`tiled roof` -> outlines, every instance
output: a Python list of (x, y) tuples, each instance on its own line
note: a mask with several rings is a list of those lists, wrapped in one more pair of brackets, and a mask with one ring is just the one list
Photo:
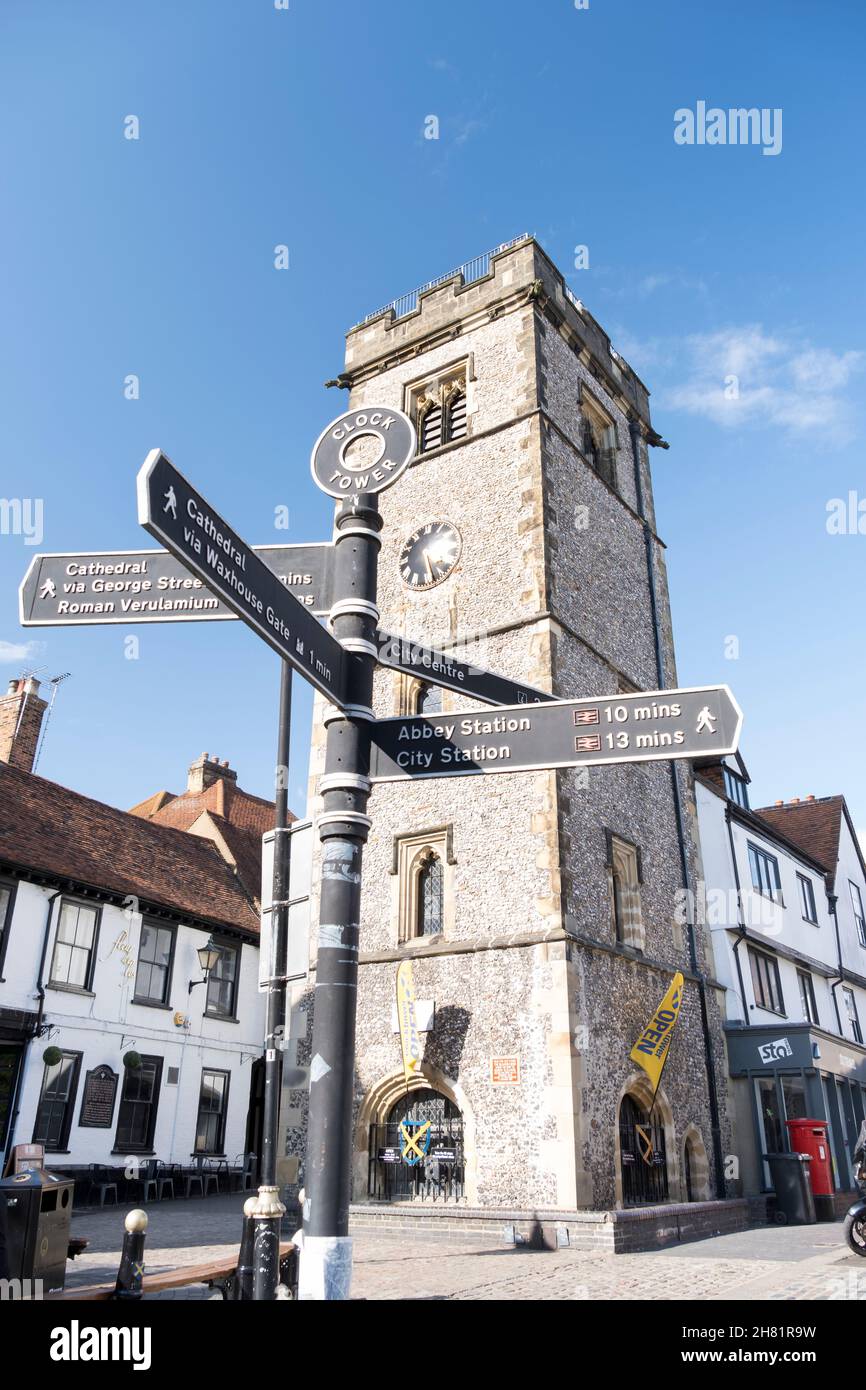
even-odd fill
[(174, 794), (163, 790), (156, 793), (130, 809), (128, 813), (150, 818), (167, 802), (174, 798)]
[(195, 920), (258, 932), (258, 917), (240, 881), (212, 842), (92, 800), (48, 780), (0, 763), (0, 863), (42, 873), (50, 879), (69, 881), (119, 895), (135, 895), (146, 905), (164, 907)]
[[(256, 831), (235, 825), (213, 812), (209, 812), (207, 816), (220, 835), (228, 852), (236, 866), (238, 875), (244, 885), (248, 895), (258, 902), (261, 896), (262, 861), (262, 836)], [(273, 811), (268, 829), (272, 829)]]
[(826, 871), (834, 873), (837, 866), (844, 799), (841, 795), (756, 809), (755, 814), (824, 866)]
[(156, 823), (186, 830), (206, 810), (222, 817), (232, 825), (255, 832), (259, 837), (274, 826), (274, 804), (244, 791), (227, 779), (219, 778), (201, 792), (185, 792), (162, 802), (150, 809), (155, 797), (141, 803), (131, 813), (145, 817)]

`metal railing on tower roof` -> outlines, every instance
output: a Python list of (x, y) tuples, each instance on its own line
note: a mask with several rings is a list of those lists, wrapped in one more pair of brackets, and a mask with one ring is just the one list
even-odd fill
[(499, 245), (398, 297), (366, 316), (355, 327), (362, 326), (392, 309), (397, 320), (415, 311), (418, 306), (419, 296), (424, 292), (448, 281), (461, 274), (466, 285), (488, 275), (491, 258), (500, 253), (518, 245), (529, 238), (530, 233), (525, 233), (513, 239)]

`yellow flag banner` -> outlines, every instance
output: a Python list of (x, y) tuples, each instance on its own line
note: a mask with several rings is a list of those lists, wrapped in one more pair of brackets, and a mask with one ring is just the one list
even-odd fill
[(398, 967), (396, 979), (397, 1010), (405, 1080), (408, 1084), (420, 1069), (422, 1050), (417, 1025), (415, 992), (412, 960), (405, 960)]
[(630, 1058), (645, 1070), (652, 1083), (654, 1093), (658, 1087), (669, 1049), (674, 1028), (678, 1019), (684, 987), (684, 978), (681, 972), (677, 972), (667, 993), (630, 1053)]

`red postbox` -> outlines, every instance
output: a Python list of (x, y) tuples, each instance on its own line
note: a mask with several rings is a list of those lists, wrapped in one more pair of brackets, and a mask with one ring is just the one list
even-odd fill
[(810, 1179), (813, 1195), (817, 1197), (831, 1197), (834, 1191), (831, 1155), (826, 1121), (811, 1119), (794, 1119), (786, 1122), (793, 1151), (809, 1155), (812, 1161), (810, 1165)]

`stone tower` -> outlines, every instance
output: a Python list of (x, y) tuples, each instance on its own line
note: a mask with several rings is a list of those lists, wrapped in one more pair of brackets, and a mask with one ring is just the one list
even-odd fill
[[(423, 1086), (447, 1098), (460, 1123), (459, 1181), (446, 1190), (466, 1205), (518, 1210), (610, 1208), (635, 1201), (700, 1199), (718, 1194), (714, 1155), (725, 1151), (723, 1044), (717, 992), (698, 978), (713, 975), (707, 943), (698, 934), (692, 956), (682, 898), (685, 859), (693, 882), (700, 877), (690, 773), (684, 765), (647, 764), (384, 784), (375, 787), (369, 804), (373, 825), (364, 855), (356, 1073), (355, 1202), (389, 1189), (375, 1149), (405, 1092), (393, 1007), (397, 964), (413, 957), (417, 1000), (436, 1009), (424, 1038)], [(342, 385), (352, 408), (374, 403), (404, 409), (417, 421), (420, 455), (398, 483), (379, 497), (385, 525), (379, 567), (381, 627), (442, 647), (563, 698), (654, 689), (677, 683), (662, 544), (655, 531), (648, 445), (662, 443), (650, 424), (648, 393), (534, 239), (524, 237), (489, 256), (349, 331)], [(650, 1089), (628, 1053), (679, 968), (687, 976), (683, 1008), (655, 1109), (655, 1168), (635, 1156), (635, 1122), (646, 1117)], [(380, 717), (430, 708), (490, 710), (380, 667), (373, 700)], [(439, 565), (413, 560), (412, 539), (431, 523), (445, 538)], [(297, 1150), (304, 1144), (301, 1087), (289, 1095)], [(311, 776), (311, 814), (323, 758), (318, 709)], [(707, 1056), (712, 1054), (721, 1123), (714, 1142)]]

